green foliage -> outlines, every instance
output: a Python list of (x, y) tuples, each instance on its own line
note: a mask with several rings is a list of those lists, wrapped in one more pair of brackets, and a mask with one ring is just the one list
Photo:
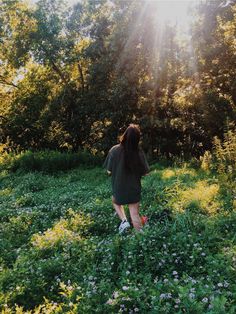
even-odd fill
[(144, 234), (137, 234), (133, 229), (127, 235), (119, 236), (117, 231), (119, 222), (111, 203), (110, 179), (101, 168), (88, 169), (83, 167), (55, 175), (36, 172), (23, 173), (1, 172), (0, 211), (1, 226), (0, 231), (0, 306), (3, 313), (115, 313), (122, 312), (133, 313), (137, 312), (144, 313), (234, 313), (236, 309), (235, 246), (236, 205), (232, 192), (234, 188), (232, 180), (227, 187), (219, 175), (180, 163), (175, 167), (162, 164), (152, 165), (152, 172), (142, 180), (143, 191), (141, 214), (149, 216), (149, 222), (144, 228)]
[(157, 18), (158, 1), (147, 1), (144, 6), (143, 1), (80, 1), (70, 8), (62, 1), (48, 0), (40, 0), (33, 6), (21, 1), (4, 1), (0, 9), (0, 33), (2, 39), (0, 49), (0, 95), (1, 99), (0, 112), (0, 120), (1, 142), (7, 144), (9, 149), (19, 150), (58, 149), (67, 149), (75, 151), (85, 148), (93, 153), (106, 151), (116, 142), (119, 131), (132, 122), (139, 123), (143, 132), (143, 143), (145, 151), (154, 159), (161, 155), (187, 157), (203, 155), (205, 150), (211, 151), (213, 136), (222, 138), (227, 122), (235, 120), (235, 68), (235, 5), (232, 1), (225, 4), (225, 1), (205, 1), (195, 7), (194, 12), (197, 17), (191, 25), (191, 38), (184, 40), (180, 38), (176, 27), (170, 23), (160, 28)]
[[(83, 151), (77, 153), (67, 152), (63, 152), (46, 150), (44, 151), (33, 152), (31, 151), (25, 151), (18, 154), (10, 153), (4, 153), (0, 160), (0, 169), (7, 169), (14, 172), (18, 170), (26, 172), (33, 171), (41, 171), (47, 173), (54, 173), (58, 171), (64, 171), (78, 167), (81, 165), (85, 165), (88, 167), (93, 167), (96, 165), (101, 164), (102, 156), (97, 155), (93, 155), (89, 152)], [(30, 183), (31, 189), (34, 189), (33, 186), (34, 182)], [(37, 189), (36, 190), (41, 188), (38, 185), (34, 188)]]
[(226, 182), (229, 179), (234, 179), (236, 170), (236, 137), (235, 128), (233, 125), (229, 128), (228, 126), (226, 133), (225, 131), (223, 141), (216, 136), (215, 135), (213, 142), (213, 149), (212, 153), (206, 151), (200, 159), (202, 169), (207, 170), (214, 170), (221, 174), (225, 175)]
[(224, 139), (222, 140), (216, 137), (214, 139), (214, 146), (213, 155), (215, 159), (215, 162), (216, 168), (219, 173), (223, 173), (228, 174), (229, 177), (234, 177), (236, 172), (236, 133), (235, 129), (231, 129), (233, 130), (228, 130), (224, 135)]

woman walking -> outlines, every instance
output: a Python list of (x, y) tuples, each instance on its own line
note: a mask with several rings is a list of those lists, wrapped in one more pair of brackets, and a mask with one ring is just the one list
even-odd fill
[(123, 205), (128, 205), (133, 226), (137, 231), (141, 231), (142, 225), (139, 213), (139, 205), (141, 197), (141, 177), (145, 175), (149, 172), (149, 167), (143, 151), (139, 148), (140, 134), (139, 126), (131, 123), (120, 139), (120, 144), (113, 146), (110, 150), (104, 163), (104, 166), (112, 178), (112, 199), (113, 205), (121, 221), (119, 228), (119, 233), (121, 233), (125, 230), (130, 227), (129, 223), (126, 216)]

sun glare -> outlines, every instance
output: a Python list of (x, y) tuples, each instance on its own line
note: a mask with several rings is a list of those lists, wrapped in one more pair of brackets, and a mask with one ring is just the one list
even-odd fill
[(170, 24), (182, 29), (185, 30), (187, 29), (190, 23), (192, 18), (190, 10), (191, 6), (197, 3), (199, 1), (197, 0), (158, 0), (145, 0), (150, 3), (155, 4), (156, 13), (156, 21), (158, 25), (161, 25)]

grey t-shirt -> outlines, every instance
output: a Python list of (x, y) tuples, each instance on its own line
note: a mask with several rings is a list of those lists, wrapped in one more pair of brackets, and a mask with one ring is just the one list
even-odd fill
[(104, 167), (111, 172), (112, 180), (112, 189), (113, 197), (115, 198), (115, 202), (120, 205), (136, 203), (140, 201), (141, 197), (141, 177), (149, 172), (149, 168), (144, 152), (140, 149), (139, 153), (143, 166), (138, 173), (130, 173), (126, 171), (124, 164), (124, 150), (123, 145), (120, 144), (113, 146), (110, 150), (104, 163)]

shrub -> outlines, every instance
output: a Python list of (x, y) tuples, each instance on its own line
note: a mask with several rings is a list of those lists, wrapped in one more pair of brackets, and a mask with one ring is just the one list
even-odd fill
[(218, 137), (214, 137), (213, 146), (214, 144), (213, 154), (215, 165), (216, 170), (220, 173), (225, 173), (231, 175), (235, 174), (236, 168), (236, 131), (235, 129), (233, 130), (229, 130), (225, 133), (223, 142)]
[(224, 135), (224, 139), (222, 140), (215, 136), (213, 140), (213, 148), (212, 152), (208, 151), (205, 151), (204, 155), (199, 158), (201, 168), (205, 171), (210, 170), (214, 170), (221, 174), (225, 174), (230, 177), (233, 177), (236, 172), (236, 129), (235, 128), (226, 131)]
[(47, 173), (53, 173), (59, 171), (64, 171), (75, 168), (81, 165), (84, 165), (88, 167), (94, 167), (94, 166), (102, 163), (102, 159), (101, 156), (91, 154), (86, 151), (76, 152), (66, 152), (52, 151), (48, 150), (35, 152), (29, 150), (17, 154), (9, 153), (11, 154), (4, 153), (4, 157), (1, 158), (0, 163), (0, 169), (8, 169), (14, 172), (18, 170), (21, 170), (25, 172), (32, 171), (41, 171)]

